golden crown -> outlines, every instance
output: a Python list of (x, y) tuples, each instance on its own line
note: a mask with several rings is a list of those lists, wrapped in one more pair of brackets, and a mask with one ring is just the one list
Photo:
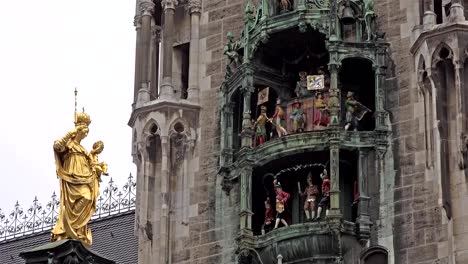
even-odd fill
[(91, 122), (90, 116), (86, 113), (82, 112), (82, 113), (77, 114), (75, 124), (76, 126), (81, 125), (83, 125), (88, 126)]

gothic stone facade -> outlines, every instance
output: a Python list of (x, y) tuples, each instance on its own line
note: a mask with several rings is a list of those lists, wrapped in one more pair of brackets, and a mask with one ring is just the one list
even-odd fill
[[(467, 1), (417, 0), (286, 0), (280, 1), (254, 0), (137, 0), (135, 20), (136, 34), (136, 63), (133, 110), (129, 123), (133, 130), (132, 153), (137, 169), (137, 193), (136, 230), (138, 238), (138, 263), (468, 263), (468, 237), (467, 142), (467, 126), (468, 24), (465, 20)], [(331, 186), (322, 188), (321, 196), (329, 195), (329, 203), (321, 204), (323, 212), (319, 219), (310, 219), (303, 209), (303, 193), (309, 171), (314, 185), (323, 185), (323, 168), (330, 173)], [(290, 195), (283, 215), (274, 196), (279, 182)], [(268, 198), (273, 209), (273, 226), (281, 216), (289, 226), (280, 221), (279, 228), (267, 228), (264, 205)], [(299, 75), (322, 78), (321, 95), (299, 80)], [(261, 110), (269, 117), (276, 116), (278, 105), (285, 114), (275, 123), (262, 119)], [(283, 125), (288, 134), (275, 133)]]

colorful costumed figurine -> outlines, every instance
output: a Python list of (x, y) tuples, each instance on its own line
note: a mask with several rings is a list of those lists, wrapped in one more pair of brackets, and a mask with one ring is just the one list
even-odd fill
[(315, 218), (316, 209), (316, 205), (320, 192), (318, 186), (313, 184), (313, 181), (311, 172), (310, 171), (307, 177), (307, 182), (308, 186), (305, 189), (303, 193), (301, 190), (300, 185), (298, 182), (299, 188), (299, 193), (301, 196), (305, 196), (306, 198), (304, 202), (304, 210), (306, 217), (306, 221), (308, 221)]
[(324, 101), (322, 92), (319, 92), (316, 94), (316, 98), (314, 104), (315, 109), (314, 114), (314, 118), (313, 122), (314, 126), (318, 128), (323, 127), (328, 127), (329, 123), (329, 119), (328, 108), (327, 103)]
[(287, 135), (287, 132), (284, 126), (286, 115), (285, 111), (282, 108), (280, 99), (277, 99), (277, 101), (274, 115), (272, 117), (272, 122), (276, 129), (277, 134), (280, 139), (283, 136)]
[(255, 130), (255, 142), (256, 146), (263, 144), (266, 140), (267, 133), (266, 130), (266, 122), (270, 120), (269, 119), (266, 112), (267, 111), (267, 107), (265, 106), (261, 106), (261, 113), (257, 119), (254, 123), (253, 126)]
[(355, 131), (359, 130), (358, 129), (359, 122), (367, 112), (370, 112), (370, 109), (369, 109), (356, 100), (355, 100), (354, 96), (354, 92), (349, 91), (347, 94), (347, 97), (345, 102), (346, 106), (346, 121), (345, 130), (347, 130), (351, 128)]
[(272, 229), (273, 224), (275, 221), (273, 213), (273, 209), (270, 202), (270, 198), (268, 196), (265, 202), (264, 201), (265, 207), (265, 216), (264, 223), (262, 226), (262, 234), (264, 234)]
[(275, 224), (275, 229), (279, 227), (280, 221), (284, 226), (288, 227), (288, 223), (286, 222), (285, 217), (287, 206), (287, 202), (290, 198), (290, 194), (284, 191), (283, 190), (281, 185), (275, 178), (274, 182), (274, 186), (276, 197), (276, 212), (277, 212)]
[(296, 99), (293, 104), (293, 111), (291, 112), (290, 119), (292, 120), (293, 132), (297, 133), (299, 132), (303, 132), (305, 128), (305, 125), (306, 115), (302, 108), (301, 109), (301, 105), (300, 100)]
[(300, 72), (299, 73), (299, 79), (296, 84), (296, 87), (294, 91), (297, 97), (303, 97), (311, 95), (311, 93), (307, 88), (307, 72), (303, 71), (302, 71)]
[(326, 169), (324, 169), (320, 176), (322, 179), (322, 198), (319, 203), (318, 208), (317, 217), (313, 220), (317, 220), (320, 219), (323, 208), (328, 209), (330, 204), (330, 192), (331, 186), (329, 177), (328, 173)]
[(291, 9), (292, 4), (291, 3), (289, 0), (279, 0), (279, 1), (278, 5), (279, 3), (280, 12), (282, 13), (290, 11)]

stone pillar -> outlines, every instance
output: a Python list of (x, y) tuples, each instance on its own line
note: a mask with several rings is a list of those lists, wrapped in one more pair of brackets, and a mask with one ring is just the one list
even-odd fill
[(241, 170), (240, 180), (241, 190), (240, 196), (241, 196), (240, 212), (239, 217), (240, 215), (240, 227), (241, 233), (252, 233), (252, 214), (253, 216), (252, 207), (252, 203), (251, 199), (252, 195), (252, 168), (251, 164), (244, 164), (245, 167)]
[(331, 135), (330, 140), (330, 180), (331, 184), (330, 199), (330, 205), (329, 216), (332, 217), (337, 217), (335, 218), (341, 217), (340, 202), (340, 181), (339, 177), (340, 173), (339, 168), (339, 134), (338, 131), (335, 135)]
[(150, 101), (149, 84), (150, 77), (149, 74), (149, 70), (151, 39), (151, 26), (152, 16), (154, 9), (154, 3), (150, 1), (142, 1), (140, 4), (141, 26), (141, 31), (140, 60), (140, 67), (139, 69), (140, 75), (139, 79), (140, 81), (138, 93), (137, 107), (141, 107), (145, 103)]
[(253, 129), (252, 131), (251, 122), (252, 119), (251, 114), (251, 96), (254, 90), (253, 83), (253, 73), (252, 69), (246, 69), (245, 71), (243, 85), (242, 89), (243, 99), (243, 119), (242, 123), (241, 142), (241, 148), (247, 147), (251, 147), (252, 145)]
[(361, 148), (359, 151), (358, 169), (359, 173), (358, 178), (358, 191), (359, 195), (358, 200), (358, 216), (356, 222), (358, 223), (359, 237), (362, 239), (368, 239), (370, 236), (370, 228), (371, 224), (369, 213), (369, 208), (370, 198), (368, 195), (368, 160), (368, 156), (369, 152), (368, 149)]
[(137, 10), (138, 14), (135, 16), (134, 20), (134, 24), (136, 31), (136, 47), (135, 62), (135, 66), (134, 87), (134, 97), (133, 108), (135, 108), (138, 97), (138, 91), (140, 87), (140, 63), (141, 57), (140, 59), (141, 41), (141, 17), (138, 11)]
[(340, 66), (340, 64), (339, 64), (335, 62), (329, 64), (330, 78), (330, 97), (329, 101), (330, 121), (330, 126), (333, 127), (339, 127), (340, 125), (340, 92), (338, 86), (338, 74)]
[(199, 76), (198, 72), (199, 66), (199, 30), (200, 26), (201, 4), (201, 0), (189, 0), (189, 8), (191, 20), (191, 37), (190, 46), (189, 73), (188, 96), (188, 100), (192, 102), (198, 103), (199, 99)]
[(173, 50), (174, 19), (175, 7), (178, 1), (174, 0), (163, 0), (161, 3), (164, 10), (163, 40), (163, 48), (162, 79), (160, 95), (160, 99), (174, 99), (174, 91), (172, 81)]
[(450, 8), (450, 13), (449, 22), (464, 22), (465, 20), (464, 8), (461, 2), (461, 0), (452, 0), (451, 2), (452, 4)]
[(150, 75), (151, 79), (150, 86), (150, 91), (151, 99), (153, 100), (158, 98), (159, 80), (159, 64), (160, 52), (159, 48), (161, 39), (161, 27), (153, 23), (152, 28), (152, 34), (151, 57), (151, 65), (150, 69), (151, 69)]
[(386, 130), (387, 129), (386, 122), (386, 117), (387, 115), (384, 109), (385, 95), (385, 93), (383, 87), (385, 82), (386, 74), (386, 70), (384, 67), (380, 66), (376, 66), (375, 68), (374, 66), (375, 78), (375, 106), (376, 116), (375, 125), (376, 129)]
[(423, 26), (424, 30), (430, 30), (436, 23), (436, 14), (434, 13), (434, 9), (432, 1), (430, 3), (427, 1), (425, 2), (424, 11), (425, 9), (423, 20)]
[(169, 263), (170, 237), (170, 219), (169, 215), (170, 209), (169, 188), (170, 184), (169, 175), (169, 163), (170, 161), (168, 157), (169, 153), (169, 149), (168, 135), (161, 137), (162, 158), (161, 171), (161, 211), (160, 228), (159, 251), (160, 249), (159, 263)]

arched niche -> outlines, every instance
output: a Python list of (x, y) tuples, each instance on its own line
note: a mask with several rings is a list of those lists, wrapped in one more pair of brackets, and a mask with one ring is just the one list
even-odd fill
[(162, 156), (161, 141), (161, 132), (160, 128), (154, 120), (152, 120), (145, 126), (144, 133), (144, 139), (146, 143), (146, 152), (148, 156), (147, 158), (149, 162), (154, 163), (160, 163), (161, 161)]
[[(155, 208), (156, 204), (155, 198), (154, 194), (156, 193), (158, 184), (157, 183), (157, 178), (161, 176), (162, 156), (161, 132), (160, 128), (154, 120), (151, 120), (147, 125), (144, 130), (146, 145), (146, 150), (145, 152), (147, 155), (145, 162), (143, 162), (142, 172), (144, 176), (142, 180), (143, 180), (143, 186), (144, 192), (147, 197), (142, 199), (147, 200), (147, 208)], [(154, 215), (152, 211), (147, 209), (147, 214), (146, 218), (151, 221), (153, 221)]]
[(319, 67), (324, 67), (326, 71), (329, 60), (329, 54), (326, 45), (326, 35), (316, 30), (309, 28), (304, 32), (301, 32), (298, 27), (287, 29), (270, 35), (267, 42), (258, 48), (254, 57), (254, 64), (260, 68), (273, 73), (279, 75), (286, 84), (281, 84), (283, 89), (288, 90), (291, 97), (294, 97), (294, 88), (299, 78), (299, 72), (304, 71), (310, 74), (317, 74)]
[[(269, 196), (270, 203), (274, 211), (273, 216), (276, 216), (275, 205), (275, 194), (273, 181), (275, 177), (280, 183), (284, 191), (290, 194), (290, 199), (288, 200), (285, 219), (289, 225), (300, 224), (306, 222), (306, 217), (304, 211), (304, 197), (299, 195), (299, 184), (303, 192), (307, 184), (307, 177), (309, 173), (312, 173), (313, 184), (318, 186), (320, 191), (322, 183), (320, 175), (325, 167), (329, 172), (329, 151), (323, 150), (324, 151), (305, 152), (293, 155), (282, 157), (254, 169), (252, 175), (252, 189), (251, 193), (252, 201), (252, 207), (254, 214), (252, 218), (252, 227), (255, 235), (260, 235), (265, 218), (265, 202)], [(325, 219), (325, 210), (322, 211), (322, 219)], [(319, 200), (315, 203), (318, 207)], [(282, 225), (279, 228), (287, 228)], [(266, 232), (270, 231), (267, 228)]]
[(434, 51), (432, 61), (434, 86), (436, 90), (436, 119), (438, 122), (438, 130), (440, 139), (439, 146), (440, 179), (442, 187), (442, 202), (448, 218), (451, 218), (450, 177), (452, 171), (457, 167), (456, 160), (449, 157), (457, 155), (458, 150), (457, 141), (457, 94), (455, 82), (455, 69), (452, 61), (453, 57), (453, 51), (445, 44), (443, 43)]
[[(341, 37), (343, 41), (348, 42), (354, 42), (361, 41), (362, 34), (364, 23), (361, 22), (362, 13), (361, 9), (358, 4), (353, 1), (349, 0), (342, 0), (339, 4), (338, 8), (340, 31)], [(344, 17), (351, 15), (354, 19), (354, 23), (350, 24), (344, 23)]]
[[(251, 97), (251, 103), (250, 107), (252, 120), (255, 121), (261, 114), (261, 108), (265, 106), (267, 110), (266, 112), (268, 117), (272, 117), (275, 111), (275, 107), (277, 102), (278, 96), (276, 92), (273, 88), (262, 85), (255, 85), (254, 91)], [(266, 136), (265, 141), (268, 141), (278, 137), (274, 128), (270, 122), (267, 122), (265, 126), (266, 128)], [(268, 96), (268, 100), (259, 97), (263, 97), (266, 93)], [(255, 142), (255, 138), (254, 137), (254, 147), (259, 144)]]
[[(254, 214), (252, 218), (252, 227), (255, 235), (262, 235), (262, 227), (268, 232), (264, 225), (266, 208), (265, 203), (268, 197), (273, 210), (273, 216), (276, 216), (275, 205), (275, 195), (273, 179), (277, 179), (280, 183), (284, 191), (290, 194), (290, 198), (287, 203), (287, 209), (286, 220), (289, 225), (300, 224), (312, 221), (307, 216), (304, 210), (306, 201), (304, 196), (300, 196), (299, 187), (304, 194), (307, 183), (307, 177), (311, 172), (312, 182), (321, 192), (323, 180), (320, 176), (325, 168), (330, 173), (330, 153), (328, 149), (318, 151), (302, 151), (295, 154), (283, 156), (261, 166), (254, 168), (252, 175), (252, 188), (251, 192), (252, 208)], [(340, 156), (339, 167), (340, 173), (338, 186), (340, 191), (340, 207), (343, 213), (343, 219), (349, 221), (355, 221), (357, 216), (357, 208), (352, 205), (356, 197), (356, 188), (358, 177), (358, 162), (359, 152), (350, 150), (340, 150)], [(315, 212), (317, 213), (320, 201), (322, 197), (320, 196), (316, 199)], [(321, 220), (324, 221), (326, 214), (325, 207), (321, 214)]]
[(418, 70), (418, 84), (424, 107), (424, 124), (425, 138), (426, 160), (426, 166), (430, 169), (433, 165), (433, 157), (434, 141), (433, 134), (434, 114), (432, 102), (433, 102), (432, 85), (431, 81), (428, 74), (427, 69), (426, 62), (422, 54), (419, 59), (417, 68)]
[(357, 215), (357, 204), (354, 204), (356, 198), (358, 175), (358, 162), (359, 152), (356, 150), (349, 150), (341, 149), (340, 152), (339, 170), (340, 174), (339, 180), (340, 195), (340, 205), (344, 220), (355, 222)]
[(388, 264), (388, 250), (385, 248), (381, 246), (372, 246), (367, 249), (361, 253), (360, 262), (362, 264)]
[(243, 116), (244, 101), (243, 97), (242, 92), (239, 87), (239, 89), (235, 90), (230, 98), (227, 108), (229, 109), (224, 112), (226, 121), (225, 123), (226, 135), (227, 139), (225, 139), (228, 145), (227, 147), (233, 149), (234, 153), (235, 152), (240, 149), (241, 145), (241, 136)]
[(339, 74), (339, 80), (342, 99), (341, 110), (343, 123), (346, 123), (346, 97), (349, 91), (354, 93), (354, 98), (364, 106), (359, 109), (365, 109), (364, 107), (368, 108), (369, 110), (362, 118), (359, 122), (357, 130), (360, 131), (371, 131), (375, 129), (375, 120), (374, 116), (375, 108), (375, 72), (373, 69), (373, 65), (371, 61), (367, 59), (356, 57), (352, 57), (343, 59)]
[(187, 146), (189, 139), (189, 128), (185, 121), (180, 120), (176, 120), (170, 127), (169, 135), (170, 145), (170, 152), (169, 150), (171, 170), (174, 174), (178, 174), (180, 169), (182, 172), (187, 152)]

